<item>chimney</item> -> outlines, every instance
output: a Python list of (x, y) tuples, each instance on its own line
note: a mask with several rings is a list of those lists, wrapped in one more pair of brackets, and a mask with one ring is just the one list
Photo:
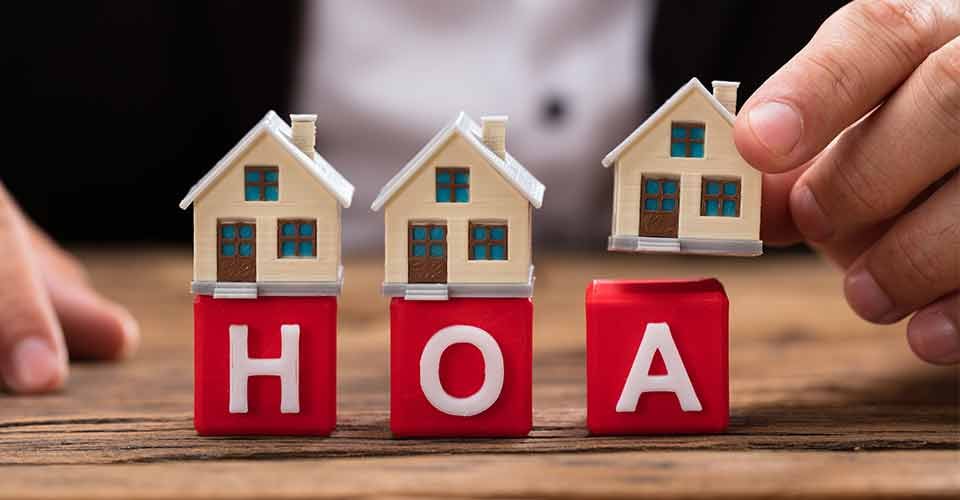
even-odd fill
[(720, 81), (712, 81), (713, 95), (732, 115), (736, 115), (737, 97), (737, 92), (740, 82)]
[(292, 140), (294, 144), (310, 158), (313, 159), (315, 151), (316, 122), (317, 118), (317, 114), (290, 114), (292, 129)]
[(507, 116), (500, 115), (498, 116), (485, 116), (481, 118), (482, 128), (482, 141), (487, 147), (501, 158), (505, 158), (506, 154), (506, 146), (505, 142)]

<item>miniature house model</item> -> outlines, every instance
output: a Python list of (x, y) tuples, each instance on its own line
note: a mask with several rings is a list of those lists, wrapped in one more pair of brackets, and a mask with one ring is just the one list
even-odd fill
[(528, 297), (532, 294), (533, 270), (531, 255), (532, 210), (541, 206), (545, 187), (505, 150), (506, 116), (483, 117), (480, 127), (464, 113), (460, 113), (453, 121), (443, 128), (385, 185), (371, 206), (375, 212), (383, 208), (385, 224), (385, 271), (384, 294), (412, 299), (445, 299), (449, 297)]
[(194, 293), (222, 298), (255, 298), (259, 296), (306, 296), (337, 295), (342, 281), (340, 208), (349, 206), (355, 188), (314, 150), (316, 115), (292, 115), (292, 128), (271, 110), (189, 192), (179, 205), (183, 210), (194, 204), (194, 271), (192, 289)]
[(761, 196), (761, 174), (746, 163), (735, 147), (733, 135), (738, 82), (713, 81), (713, 95), (695, 77), (679, 90), (601, 161), (605, 167), (614, 166), (614, 193), (612, 231), (608, 244), (608, 250), (632, 252), (664, 252), (753, 256), (762, 254), (762, 243), (759, 239)]

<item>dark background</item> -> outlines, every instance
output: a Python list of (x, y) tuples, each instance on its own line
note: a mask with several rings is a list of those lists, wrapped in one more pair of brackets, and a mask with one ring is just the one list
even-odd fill
[[(300, 2), (200, 1), (118, 1), (16, 2), (4, 20), (2, 73), (6, 82), (7, 152), (0, 178), (30, 216), (59, 240), (71, 242), (130, 241), (188, 241), (191, 235), (190, 215), (176, 206), (185, 193), (269, 108), (286, 117), (301, 36)], [(652, 106), (657, 106), (694, 75), (708, 82), (711, 75), (732, 74), (740, 76), (740, 103), (808, 41), (821, 22), (843, 2), (832, 1), (787, 2), (683, 0), (658, 3), (651, 53), (653, 92)], [(652, 110), (637, 110), (638, 122)], [(246, 71), (252, 62), (261, 69), (256, 72)], [(322, 152), (323, 136), (316, 145)]]

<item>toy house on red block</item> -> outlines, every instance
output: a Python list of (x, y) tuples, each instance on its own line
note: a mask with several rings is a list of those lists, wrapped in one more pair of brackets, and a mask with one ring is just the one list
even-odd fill
[(193, 280), (195, 331), (195, 428), (202, 435), (256, 434), (264, 435), (329, 434), (335, 426), (337, 297), (342, 283), (340, 210), (349, 206), (355, 188), (314, 150), (316, 115), (292, 115), (292, 128), (271, 110), (189, 192), (179, 205), (183, 209), (194, 206), (194, 255)]
[(462, 113), (440, 130), (382, 190), (371, 207), (376, 211), (383, 209), (385, 224), (385, 280), (382, 291), (393, 298), (391, 304), (391, 430), (396, 437), (526, 436), (532, 425), (532, 313), (533, 269), (531, 255), (532, 211), (541, 206), (545, 187), (506, 151), (506, 116), (483, 117), (481, 126)]
[(597, 280), (588, 286), (586, 294), (587, 346), (587, 427), (594, 435), (698, 433), (722, 432), (727, 428), (729, 411), (728, 388), (728, 301), (721, 284), (715, 278), (691, 281), (613, 281)]

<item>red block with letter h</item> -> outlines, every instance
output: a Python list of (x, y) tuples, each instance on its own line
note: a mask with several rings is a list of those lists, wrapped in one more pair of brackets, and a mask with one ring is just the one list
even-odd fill
[(591, 434), (653, 434), (722, 432), (727, 428), (729, 417), (728, 368), (728, 301), (721, 284), (715, 279), (682, 281), (633, 281), (597, 280), (588, 286), (586, 294), (587, 340), (587, 425)]
[(395, 298), (391, 302), (391, 431), (396, 437), (498, 437), (527, 436), (532, 426), (532, 301), (528, 298), (457, 298), (441, 301), (417, 301)]
[(329, 435), (336, 424), (336, 348), (337, 298), (332, 296), (300, 297), (261, 297), (254, 299), (218, 299), (198, 294), (194, 301), (195, 331), (195, 427), (200, 435)]

